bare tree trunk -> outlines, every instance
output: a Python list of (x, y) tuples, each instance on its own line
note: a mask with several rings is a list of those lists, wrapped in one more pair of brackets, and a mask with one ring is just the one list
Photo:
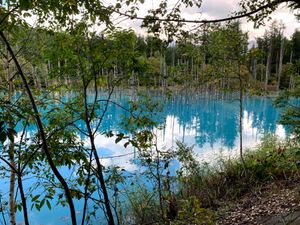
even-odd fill
[(25, 223), (25, 225), (29, 225), (28, 212), (27, 206), (26, 199), (23, 186), (21, 175), (22, 177), (22, 174), (19, 174), (18, 177), (18, 183), (20, 191), (21, 199), (23, 208), (23, 212)]
[[(15, 170), (11, 169), (10, 170), (10, 175), (9, 194), (9, 213), (10, 223), (11, 225), (15, 225), (16, 224), (15, 205), (15, 186), (16, 174)], [(12, 100), (13, 90), (13, 86), (9, 70), (9, 63), (7, 58), (7, 65), (6, 72), (7, 70), (8, 90), (8, 101), (11, 102)], [(10, 140), (8, 153), (10, 165), (14, 168), (16, 167), (15, 163), (15, 159), (14, 148), (15, 144), (13, 140)], [(9, 121), (8, 125), (10, 129), (13, 129), (13, 121)], [(9, 107), (7, 113), (10, 114), (10, 110)], [(9, 53), (7, 51), (7, 56), (8, 58)]]
[(192, 57), (191, 60), (191, 76), (193, 80), (195, 79), (194, 74), (194, 57)]
[(165, 56), (164, 54), (163, 61), (163, 70), (164, 82), (164, 86), (165, 88), (168, 84), (167, 83), (167, 66)]
[(33, 109), (34, 115), (33, 114), (37, 127), (38, 127), (39, 135), (41, 139), (42, 147), (44, 153), (52, 171), (61, 184), (64, 190), (66, 197), (67, 203), (68, 201), (71, 217), (72, 225), (77, 225), (75, 209), (71, 193), (69, 187), (67, 183), (58, 170), (52, 158), (48, 145), (44, 128), (44, 126), (41, 119), (40, 114), (30, 88), (27, 81), (26, 77), (10, 45), (3, 32), (3, 31), (0, 30), (0, 36), (10, 55), (16, 67), (20, 77), (21, 78), (27, 94), (29, 98), (31, 105)]
[(263, 71), (264, 73), (263, 68), (264, 63), (262, 59), (261, 64), (260, 77), (260, 82), (262, 85), (263, 79)]
[[(293, 77), (294, 76), (290, 75), (289, 84), (289, 89), (292, 89), (293, 83)], [(293, 57), (293, 51), (291, 51), (290, 58), (290, 63), (292, 63)]]
[(161, 162), (159, 153), (157, 147), (156, 148), (156, 152), (157, 156), (156, 161), (156, 175), (158, 188), (159, 200), (161, 216), (164, 222), (165, 218), (163, 204), (162, 186), (162, 185), (160, 172), (159, 174), (160, 161)]
[(281, 37), (280, 53), (279, 62), (278, 75), (278, 79), (277, 90), (281, 89), (280, 88), (280, 85), (282, 73), (282, 64), (283, 60), (284, 44), (284, 39), (285, 38)]
[(275, 74), (278, 79), (279, 62), (279, 54), (277, 51), (276, 56), (275, 69)]
[(37, 68), (36, 65), (32, 65), (32, 70), (34, 82), (37, 88), (41, 89), (41, 85), (42, 87), (41, 82), (41, 81), (39, 76), (37, 72)]
[(252, 73), (254, 81), (254, 87), (256, 87), (257, 77), (257, 59), (255, 55), (253, 58), (253, 62)]
[(270, 76), (271, 69), (272, 53), (272, 48), (273, 48), (272, 44), (272, 40), (270, 40), (269, 48), (267, 59), (266, 69), (265, 78), (265, 91), (267, 91), (268, 85), (268, 80)]
[(239, 103), (239, 128), (240, 144), (240, 157), (243, 164), (244, 166), (245, 164), (245, 163), (243, 155), (243, 123), (243, 91), (241, 75), (239, 73), (239, 86), (240, 90)]
[[(9, 196), (9, 207), (10, 223), (11, 225), (15, 225), (16, 224), (15, 207), (15, 183), (16, 175), (15, 171), (11, 169), (10, 172), (10, 177)], [(14, 147), (14, 143), (12, 140), (9, 145), (9, 159), (10, 163), (14, 168), (15, 166)], [(9, 125), (10, 127), (12, 126), (10, 125)]]
[(91, 173), (92, 167), (92, 155), (93, 155), (91, 151), (89, 154), (89, 161), (88, 168), (87, 173), (88, 171), (87, 177), (85, 182), (84, 193), (84, 204), (82, 212), (82, 220), (81, 225), (84, 225), (86, 217), (87, 206), (88, 200), (88, 188), (90, 184)]
[(162, 88), (163, 84), (163, 77), (162, 79), (163, 75), (163, 71), (164, 73), (163, 68), (163, 57), (161, 53), (160, 55), (160, 72), (159, 79), (159, 83)]
[(175, 79), (175, 48), (173, 45), (172, 49), (171, 58), (171, 72), (170, 76), (172, 77), (172, 81), (171, 85), (174, 86), (175, 86), (174, 77)]
[(45, 86), (48, 87), (50, 85), (48, 80), (48, 76), (50, 76), (51, 68), (51, 63), (49, 59), (47, 62), (46, 68), (47, 72), (47, 75), (45, 77)]
[[(95, 105), (98, 99), (97, 73), (95, 72), (93, 65), (92, 67), (93, 71), (94, 87), (95, 94), (93, 106), (91, 110), (89, 110), (88, 103), (88, 98), (87, 94), (89, 81), (86, 81), (86, 80), (83, 69), (81, 75), (83, 84), (84, 102), (84, 111), (85, 117), (84, 121), (87, 129), (87, 137), (89, 138), (91, 147), (91, 152), (93, 155), (96, 162), (96, 175), (98, 178), (102, 192), (103, 193), (105, 210), (106, 212), (108, 225), (115, 225), (115, 223), (113, 215), (111, 208), (108, 192), (107, 190), (103, 172), (103, 166), (101, 165), (99, 157), (95, 143), (95, 131), (93, 131), (92, 124), (92, 119), (95, 114)], [(100, 125), (104, 115), (106, 112), (108, 107), (108, 103), (102, 113), (102, 116), (100, 120), (99, 125)], [(114, 88), (112, 86), (108, 93), (110, 93), (108, 98), (110, 98)], [(79, 59), (81, 70), (83, 67)]]
[[(61, 63), (59, 59), (58, 60), (58, 65), (57, 63), (58, 67), (59, 75), (61, 72)], [(59, 78), (62, 76), (57, 76), (57, 81), (59, 85), (61, 83), (61, 79)]]
[(290, 76), (289, 85), (289, 89), (293, 89), (294, 87), (294, 80), (292, 75)]

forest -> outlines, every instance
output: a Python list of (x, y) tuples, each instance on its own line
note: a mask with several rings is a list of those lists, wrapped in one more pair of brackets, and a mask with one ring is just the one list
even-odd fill
[[(300, 32), (296, 29), (291, 38), (284, 37), (284, 24), (274, 20), (272, 24), (266, 31), (264, 36), (258, 38), (253, 46), (249, 46), (249, 41), (246, 33), (241, 30), (239, 22), (233, 22), (226, 24), (216, 24), (208, 25), (202, 30), (196, 33), (186, 33), (177, 40), (169, 41), (163, 40), (156, 36), (138, 36), (134, 31), (117, 29), (99, 34), (93, 33), (91, 37), (85, 37), (80, 41), (70, 33), (61, 31), (50, 31), (43, 28), (34, 28), (21, 25), (12, 28), (7, 35), (13, 39), (12, 47), (21, 46), (19, 54), (19, 61), (26, 64), (23, 69), (29, 72), (28, 81), (30, 85), (40, 88), (46, 88), (50, 86), (77, 85), (79, 71), (74, 70), (74, 59), (77, 53), (78, 43), (85, 48), (91, 48), (97, 52), (98, 61), (104, 64), (96, 71), (100, 74), (98, 79), (99, 87), (112, 87), (115, 80), (119, 80), (121, 87), (155, 87), (170, 88), (179, 86), (184, 87), (192, 87), (198, 89), (211, 87), (213, 89), (232, 90), (236, 88), (236, 80), (240, 74), (245, 88), (263, 92), (274, 91), (284, 89), (293, 89), (295, 85), (295, 78), (299, 73), (299, 64)], [(2, 67), (1, 81), (5, 81), (5, 67)], [(77, 32), (88, 32), (86, 27), (79, 27)], [(19, 77), (19, 85), (23, 85)]]
[[(283, 5), (289, 9), (299, 21), (300, 5), (297, 0), (265, 0), (259, 1), (239, 0), (239, 12), (233, 12), (227, 17), (209, 20), (184, 18), (184, 11), (195, 8), (200, 10), (203, 2), (199, 0), (160, 1), (142, 17), (138, 12), (146, 3), (142, 0), (117, 0), (112, 3), (96, 0), (56, 0), (48, 1), (26, 0), (6, 0), (0, 2), (0, 186), (0, 224), (73, 224), (143, 225), (276, 224), (275, 219), (284, 224), (296, 224), (299, 219), (300, 145), (299, 141), (300, 127), (300, 85), (300, 30), (295, 30), (291, 36), (284, 36), (287, 26), (284, 22), (273, 19), (271, 15)], [(217, 156), (213, 163), (203, 162), (194, 151), (209, 145), (211, 149), (219, 145), (230, 150), (227, 157)], [(250, 42), (248, 33), (243, 31), (241, 20), (246, 19), (258, 27), (264, 26), (267, 19), (272, 21), (263, 35)], [(115, 16), (140, 21), (144, 34), (138, 33), (129, 27), (123, 28), (114, 23)], [(129, 169), (122, 163), (106, 163), (111, 160), (129, 156)], [(249, 123), (260, 139), (253, 139), (254, 145), (249, 145)], [(270, 196), (278, 196), (280, 204), (268, 203)], [(171, 136), (172, 145), (168, 146), (160, 143)], [(187, 24), (197, 24), (196, 29), (187, 29)], [(284, 131), (285, 137), (276, 136), (280, 129)], [(109, 147), (119, 149), (121, 153), (115, 154)], [(234, 207), (242, 204), (238, 200), (243, 200), (244, 209)], [(168, 129), (168, 121), (172, 121), (172, 128)], [(178, 124), (179, 135), (175, 129)]]

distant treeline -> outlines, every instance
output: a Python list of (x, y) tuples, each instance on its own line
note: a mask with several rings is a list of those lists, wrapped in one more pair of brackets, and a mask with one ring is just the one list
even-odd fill
[[(83, 28), (77, 27), (70, 31), (55, 32), (40, 28), (34, 28), (26, 26), (15, 26), (7, 34), (11, 40), (20, 60), (23, 64), (23, 67), (30, 76), (30, 84), (39, 88), (58, 84), (75, 85), (81, 70), (77, 60), (81, 48), (93, 48), (93, 52), (86, 58), (98, 64), (97, 68), (89, 68), (98, 74), (98, 85), (112, 87), (117, 81), (124, 86), (159, 86), (163, 87), (178, 86), (230, 89), (238, 88), (238, 76), (242, 77), (244, 86), (256, 90), (275, 90), (293, 88), (300, 71), (300, 31), (296, 30), (290, 39), (283, 35), (284, 25), (274, 21), (262, 37), (256, 38), (256, 43), (250, 48), (247, 34), (242, 31), (238, 22), (234, 22), (224, 25), (208, 25), (197, 32), (192, 34), (187, 32), (178, 39), (166, 41), (154, 36), (141, 37), (136, 34), (131, 30), (116, 30), (100, 34), (95, 33), (88, 38), (80, 38), (80, 32), (84, 32)], [(10, 59), (5, 57), (6, 53), (1, 55), (3, 65), (0, 69), (0, 82), (7, 80), (7, 66)], [(0, 51), (5, 52), (5, 48)]]

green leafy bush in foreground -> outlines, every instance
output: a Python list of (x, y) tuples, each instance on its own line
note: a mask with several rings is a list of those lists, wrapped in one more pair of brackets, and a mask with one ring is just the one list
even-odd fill
[(258, 188), (270, 182), (280, 180), (293, 180), (299, 177), (300, 157), (300, 150), (299, 143), (295, 140), (290, 139), (284, 140), (279, 140), (275, 135), (266, 135), (262, 139), (260, 144), (254, 149), (246, 151), (244, 156), (245, 162), (245, 166), (241, 163), (238, 157), (230, 158), (221, 157), (213, 164), (201, 163), (195, 159), (192, 147), (189, 147), (182, 143), (177, 143), (176, 159), (181, 163), (181, 167), (172, 179), (172, 190), (162, 190), (164, 200), (163, 203), (163, 212), (159, 210), (159, 199), (157, 189), (150, 190), (146, 188), (139, 187), (137, 191), (132, 192), (129, 196), (131, 200), (128, 209), (130, 220), (130, 224), (150, 224), (162, 225), (164, 224), (173, 225), (194, 224), (192, 225), (214, 224), (216, 216), (215, 210), (225, 202), (235, 199), (250, 191), (254, 191)]
[(245, 162), (245, 168), (238, 158), (229, 159), (221, 158), (213, 165), (205, 164), (199, 165), (196, 172), (192, 173), (180, 181), (181, 192), (183, 196), (188, 196), (192, 195), (196, 196), (200, 199), (204, 207), (218, 207), (220, 201), (227, 199), (239, 198), (241, 195), (266, 183), (271, 181), (293, 179), (299, 176), (300, 158), (300, 149), (298, 141), (290, 139), (282, 141), (272, 135), (267, 135), (261, 140), (261, 144), (254, 149), (246, 151), (244, 156)]
[(172, 225), (184, 225), (188, 224), (199, 225), (211, 225), (216, 224), (212, 221), (214, 221), (215, 215), (211, 210), (203, 208), (201, 205), (200, 201), (197, 197), (193, 196), (191, 196), (187, 199), (182, 199), (179, 201), (180, 205), (180, 208), (178, 212), (178, 217), (169, 223)]

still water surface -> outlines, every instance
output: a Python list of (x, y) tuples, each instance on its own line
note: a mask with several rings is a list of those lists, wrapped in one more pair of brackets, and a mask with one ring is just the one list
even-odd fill
[[(182, 93), (174, 94), (168, 97), (163, 94), (156, 92), (149, 92), (152, 98), (159, 102), (163, 103), (164, 109), (156, 119), (160, 122), (162, 129), (153, 129), (158, 138), (158, 146), (163, 149), (175, 148), (177, 140), (184, 142), (189, 145), (194, 146), (194, 150), (197, 156), (200, 161), (211, 161), (219, 155), (236, 154), (239, 143), (239, 103), (237, 94), (218, 94), (204, 93), (200, 94)], [(243, 107), (243, 140), (245, 148), (254, 146), (258, 144), (261, 137), (266, 133), (274, 133), (281, 137), (285, 136), (287, 132), (283, 126), (277, 123), (281, 112), (272, 105), (272, 99), (267, 97), (253, 97), (245, 96)], [(102, 158), (101, 161), (104, 166), (115, 165), (122, 167), (127, 171), (134, 172), (138, 167), (132, 162), (135, 155), (133, 147), (124, 148), (124, 140), (115, 145), (115, 138), (107, 138), (99, 133), (96, 139), (96, 144)], [(51, 212), (44, 207), (40, 212), (32, 211), (29, 216), (31, 223), (35, 225), (42, 224), (69, 224), (68, 208), (55, 207)], [(111, 130), (114, 132), (125, 132), (120, 124), (122, 115), (126, 114), (123, 109), (114, 104), (110, 104), (104, 118), (101, 128), (101, 132)], [(139, 97), (134, 93), (126, 92), (115, 92), (112, 96), (112, 100), (125, 107), (128, 106), (128, 100), (134, 100)], [(81, 202), (76, 202), (78, 217), (80, 219)], [(29, 186), (34, 181), (25, 181), (25, 185)], [(64, 96), (66, 102), (72, 94)], [(22, 215), (18, 215), (18, 221), (22, 222)], [(99, 97), (105, 99), (105, 93)], [(33, 125), (30, 129), (34, 132), (35, 128)], [(91, 100), (94, 94), (90, 93)], [(84, 141), (85, 137), (81, 136)]]
[[(161, 94), (152, 93), (153, 97), (164, 104), (164, 110), (160, 115), (159, 119), (163, 125), (163, 129), (154, 129), (158, 139), (158, 147), (166, 149), (176, 146), (176, 140), (184, 142), (190, 146), (194, 146), (194, 150), (200, 161), (211, 161), (218, 155), (236, 154), (239, 144), (239, 103), (237, 94), (215, 95), (207, 94), (174, 94), (170, 99)], [(280, 137), (285, 137), (287, 132), (285, 128), (278, 123), (280, 115), (280, 111), (273, 106), (273, 99), (268, 97), (253, 97), (245, 96), (243, 100), (243, 144), (244, 148), (256, 147), (259, 142), (261, 137), (267, 133), (277, 134)], [(98, 135), (97, 146), (104, 151), (105, 156), (118, 156), (123, 154), (130, 153), (130, 149), (124, 149), (122, 143), (116, 145), (113, 137), (111, 140)], [(112, 105), (107, 115), (104, 126), (105, 130), (108, 127), (116, 131), (123, 131), (117, 124), (123, 111)], [(115, 164), (124, 166), (127, 170), (133, 170), (137, 168), (130, 162), (131, 156), (125, 156), (123, 157), (103, 160), (104, 165)], [(121, 97), (116, 94), (116, 99), (126, 105), (126, 97)]]

